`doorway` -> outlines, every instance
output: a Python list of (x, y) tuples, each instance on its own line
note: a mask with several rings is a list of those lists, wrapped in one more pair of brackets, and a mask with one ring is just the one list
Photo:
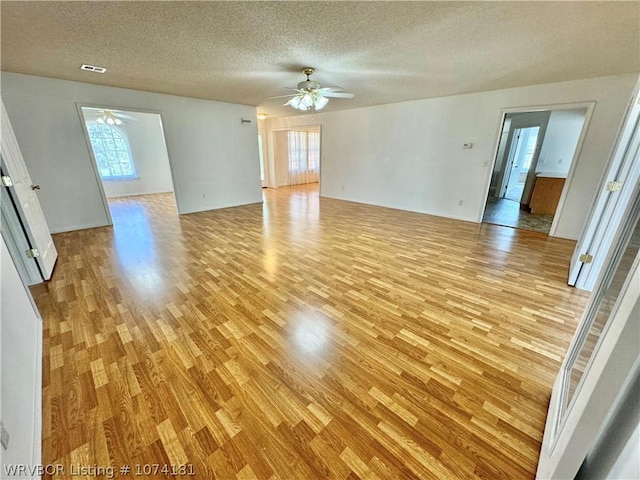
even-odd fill
[(509, 162), (504, 177), (501, 197), (513, 201), (520, 203), (523, 194), (526, 181), (526, 177), (536, 150), (537, 141), (540, 130), (540, 125), (522, 128), (516, 128), (514, 132), (515, 139), (512, 143)]
[(80, 106), (85, 135), (91, 154), (96, 175), (102, 188), (103, 200), (111, 223), (124, 220), (128, 214), (137, 209), (132, 207), (142, 195), (146, 196), (155, 195), (159, 197), (166, 197), (175, 206), (174, 186), (161, 118), (160, 114), (147, 112), (91, 106)]
[(549, 234), (564, 191), (586, 122), (587, 106), (578, 108), (543, 109), (508, 113), (504, 115), (491, 181), (482, 221), (486, 223), (490, 223)]
[(315, 183), (319, 185), (321, 164), (321, 125), (309, 125), (292, 127), (285, 130), (273, 131), (276, 187), (298, 185)]

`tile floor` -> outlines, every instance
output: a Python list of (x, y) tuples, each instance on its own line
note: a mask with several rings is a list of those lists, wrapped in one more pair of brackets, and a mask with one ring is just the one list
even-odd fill
[(534, 215), (528, 212), (521, 210), (518, 202), (503, 198), (489, 197), (483, 218), (483, 222), (535, 231), (547, 234), (549, 233), (553, 219), (553, 215)]

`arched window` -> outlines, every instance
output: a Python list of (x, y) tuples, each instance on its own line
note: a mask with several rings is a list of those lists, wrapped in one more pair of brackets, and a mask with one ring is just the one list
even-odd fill
[(87, 122), (89, 136), (96, 160), (100, 176), (104, 180), (132, 179), (136, 177), (135, 167), (128, 140), (124, 131), (115, 126), (93, 122)]

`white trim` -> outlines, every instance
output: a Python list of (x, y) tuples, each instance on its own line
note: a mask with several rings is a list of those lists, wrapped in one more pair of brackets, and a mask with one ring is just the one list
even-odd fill
[(220, 206), (216, 206), (215, 208), (210, 208), (206, 210), (197, 210), (182, 212), (181, 215), (195, 214), (199, 213), (210, 212), (223, 209), (239, 207), (244, 207), (252, 205), (260, 205), (264, 204), (264, 200), (259, 201), (241, 205), (235, 204), (224, 204)]
[(83, 224), (68, 226), (62, 229), (52, 229), (51, 232), (53, 234), (62, 233), (71, 231), (87, 229), (100, 227), (111, 226), (113, 223), (106, 223), (98, 222), (100, 223), (95, 223)]
[(112, 195), (108, 196), (109, 199), (114, 198), (121, 198), (133, 196), (148, 195), (158, 194), (163, 193), (174, 193), (169, 190), (160, 190), (156, 191), (154, 190), (152, 191), (138, 192), (119, 194)]
[[(367, 202), (360, 200), (354, 200), (349, 198), (324, 195), (320, 195), (325, 198), (355, 203), (358, 204), (367, 205), (412, 213), (427, 215), (440, 218), (473, 223), (479, 225), (482, 223), (477, 221), (474, 218), (454, 215), (445, 215), (426, 210), (420, 210), (408, 209), (404, 207), (396, 207), (378, 203)], [(501, 225), (494, 225), (498, 227), (505, 227)], [(531, 232), (535, 234), (540, 232)]]

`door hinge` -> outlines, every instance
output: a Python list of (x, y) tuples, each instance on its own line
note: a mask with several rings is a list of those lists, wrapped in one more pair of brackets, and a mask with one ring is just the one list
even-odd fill
[(579, 257), (579, 261), (586, 264), (591, 263), (593, 260), (593, 256), (589, 254), (581, 254)]
[(30, 258), (35, 258), (39, 256), (39, 252), (38, 249), (34, 248), (25, 251), (27, 257)]
[(13, 184), (11, 178), (8, 176), (2, 176), (1, 179), (0, 184), (5, 187), (9, 187), (13, 186)]
[(622, 186), (622, 183), (618, 181), (611, 181), (606, 184), (606, 190), (609, 192), (616, 192), (620, 190)]

